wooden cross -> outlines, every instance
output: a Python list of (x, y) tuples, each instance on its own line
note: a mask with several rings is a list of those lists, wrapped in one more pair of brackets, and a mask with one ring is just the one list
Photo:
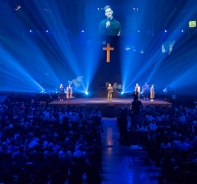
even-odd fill
[(107, 51), (106, 60), (106, 62), (110, 62), (110, 51), (115, 49), (112, 47), (110, 47), (110, 43), (107, 43), (107, 47), (102, 47), (104, 48), (102, 49)]

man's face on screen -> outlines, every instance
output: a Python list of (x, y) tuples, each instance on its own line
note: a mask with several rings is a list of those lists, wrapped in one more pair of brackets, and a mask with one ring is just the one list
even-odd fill
[(113, 14), (113, 10), (112, 12), (111, 8), (107, 8), (105, 11), (105, 16), (109, 19), (110, 19), (114, 16), (112, 16)]

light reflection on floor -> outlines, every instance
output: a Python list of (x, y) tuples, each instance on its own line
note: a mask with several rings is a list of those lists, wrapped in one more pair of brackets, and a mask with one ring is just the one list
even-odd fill
[(149, 172), (151, 166), (144, 166), (144, 158), (147, 156), (144, 150), (137, 146), (133, 146), (127, 147), (129, 146), (120, 145), (117, 139), (119, 138), (119, 134), (116, 119), (110, 118), (103, 118), (103, 123), (104, 133), (102, 133), (103, 154), (102, 175), (102, 183), (105, 184), (154, 184), (158, 183), (157, 179), (158, 173), (154, 171), (155, 172)]

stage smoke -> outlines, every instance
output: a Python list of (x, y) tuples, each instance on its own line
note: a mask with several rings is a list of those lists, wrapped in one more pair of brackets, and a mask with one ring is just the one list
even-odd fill
[(73, 84), (76, 88), (81, 86), (82, 80), (83, 82), (83, 76), (81, 76), (77, 77), (77, 78), (70, 81), (68, 81), (68, 84), (72, 85)]

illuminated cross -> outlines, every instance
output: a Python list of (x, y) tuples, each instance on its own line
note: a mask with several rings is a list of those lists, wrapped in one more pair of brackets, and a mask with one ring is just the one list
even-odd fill
[(107, 51), (106, 60), (106, 62), (110, 62), (110, 51), (115, 49), (112, 47), (110, 47), (110, 43), (107, 43), (107, 47), (102, 47), (104, 48), (102, 49)]

